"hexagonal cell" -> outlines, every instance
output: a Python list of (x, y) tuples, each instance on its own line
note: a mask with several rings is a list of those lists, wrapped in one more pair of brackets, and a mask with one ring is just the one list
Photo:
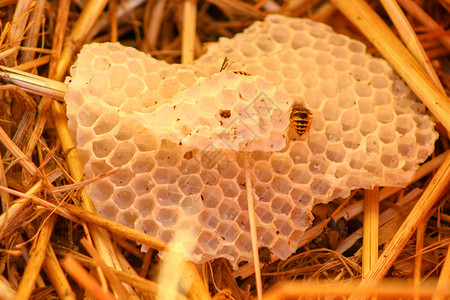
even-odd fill
[(157, 238), (166, 243), (170, 243), (173, 239), (175, 235), (175, 231), (172, 229), (170, 229), (160, 228), (156, 236)]
[(216, 210), (214, 209), (205, 209), (199, 214), (198, 219), (199, 223), (204, 227), (214, 229), (216, 228), (220, 220), (219, 216)]
[(310, 88), (305, 90), (304, 94), (304, 98), (305, 102), (306, 103), (308, 108), (317, 109), (319, 110), (322, 105), (325, 101), (326, 98), (323, 92), (318, 88)]
[(191, 174), (189, 175), (181, 175), (178, 179), (178, 185), (180, 189), (185, 195), (189, 195), (198, 194), (203, 190), (203, 184), (201, 180), (199, 175), (195, 174)]
[(116, 222), (117, 222), (128, 227), (134, 228), (135, 226), (135, 222), (138, 218), (138, 212), (136, 211), (132, 208), (129, 209), (125, 211), (120, 211), (118, 215), (117, 216)]
[(153, 73), (146, 74), (144, 78), (144, 80), (149, 90), (157, 90), (158, 86), (159, 87), (161, 80), (161, 78), (159, 74), (155, 72), (151, 72)]
[(419, 145), (423, 145), (425, 146), (430, 144), (433, 140), (433, 136), (432, 132), (428, 131), (421, 131), (417, 130), (416, 133), (416, 140)]
[(254, 57), (259, 54), (257, 53), (259, 52), (257, 47), (252, 43), (246, 42), (241, 42), (243, 43), (239, 43), (239, 51), (246, 57)]
[(367, 54), (363, 53), (359, 53), (361, 54), (355, 54), (351, 56), (351, 63), (354, 65), (365, 67), (369, 59), (368, 60)]
[[(310, 149), (313, 154), (318, 154), (323, 153), (327, 144), (326, 138), (324, 134), (320, 133), (316, 133), (314, 134), (310, 134), (309, 138), (308, 143)], [(295, 165), (297, 161), (293, 158)], [(292, 158), (292, 153), (293, 151), (291, 149), (291, 156)]]
[(357, 102), (355, 94), (350, 90), (341, 90), (338, 96), (339, 104), (339, 106), (344, 109), (347, 109), (356, 105), (356, 101)]
[(219, 184), (221, 189), (222, 189), (223, 193), (224, 196), (227, 197), (233, 198), (238, 196), (240, 192), (240, 190), (236, 182), (232, 180), (229, 180), (221, 179)]
[(232, 200), (232, 199), (225, 198), (219, 206), (218, 210), (220, 215), (222, 219), (231, 220), (232, 220), (236, 219), (241, 210), (237, 202)]
[(273, 228), (267, 227), (268, 226), (264, 227), (257, 226), (257, 233), (258, 241), (261, 245), (266, 246), (270, 248), (275, 239), (274, 231)]
[(294, 203), (298, 203), (305, 206), (311, 205), (310, 204), (313, 199), (313, 195), (312, 197), (311, 193), (307, 187), (303, 187), (305, 188), (295, 188), (291, 191), (290, 195)]
[(321, 156), (319, 157), (312, 158), (309, 166), (309, 170), (310, 170), (312, 174), (325, 174), (330, 164), (324, 157)]
[(268, 182), (272, 179), (272, 175), (273, 173), (271, 169), (270, 165), (268, 161), (257, 161), (254, 166), (253, 168), (253, 172), (257, 178), (260, 182)]
[(119, 141), (123, 141), (131, 139), (137, 131), (138, 125), (129, 120), (123, 119), (120, 121), (123, 121), (119, 124), (119, 128), (117, 131), (114, 135), (115, 138)]
[(201, 195), (195, 194), (197, 195), (194, 195), (184, 196), (178, 205), (183, 211), (186, 215), (194, 215), (200, 212), (204, 207), (202, 203)]
[(258, 198), (257, 201), (267, 202), (271, 201), (274, 195), (274, 193), (271, 188), (268, 184), (258, 184), (254, 186), (255, 192), (255, 193)]
[(334, 173), (334, 177), (339, 178), (337, 179), (342, 178), (346, 176), (351, 172), (347, 166), (345, 165), (338, 165)]
[(408, 157), (413, 157), (417, 151), (417, 145), (413, 137), (409, 136), (404, 136), (403, 138), (402, 136), (398, 142), (398, 152), (402, 155)]
[(147, 173), (143, 174), (136, 174), (132, 181), (130, 185), (134, 190), (138, 196), (146, 194), (150, 192), (155, 185), (154, 184), (151, 175)]
[(104, 134), (112, 130), (119, 122), (119, 118), (117, 114), (115, 113), (110, 113), (104, 112), (96, 121), (92, 129), (96, 135), (99, 135)]
[(140, 77), (134, 75), (130, 75), (130, 78), (128, 78), (127, 82), (122, 90), (123, 90), (128, 97), (129, 98), (138, 97), (144, 90), (146, 86)]
[(137, 148), (141, 151), (152, 151), (157, 149), (158, 145), (156, 140), (154, 136), (149, 132), (145, 130), (141, 132), (138, 131), (136, 135), (134, 137), (134, 141), (135, 143)]
[(311, 213), (307, 210), (298, 207), (294, 207), (291, 213), (290, 218), (290, 219), (296, 227), (304, 230), (308, 227), (311, 221), (312, 217)]
[(156, 201), (153, 195), (149, 194), (146, 195), (140, 196), (138, 196), (135, 200), (133, 206), (141, 215), (141, 216), (145, 218), (151, 214), (155, 206), (155, 201)]
[(309, 169), (310, 168), (306, 165), (298, 165), (294, 166), (289, 174), (289, 178), (295, 183), (300, 184), (306, 184), (310, 181), (311, 177)]
[(182, 193), (181, 192), (175, 184), (172, 184), (168, 185), (158, 185), (154, 187), (151, 191), (151, 194), (153, 194), (157, 200), (160, 205), (165, 206), (169, 206), (176, 205), (180, 202), (183, 197)]
[(240, 252), (249, 253), (253, 252), (252, 251), (251, 237), (249, 233), (245, 232), (240, 234), (235, 243), (235, 244)]
[(395, 127), (390, 124), (384, 124), (386, 125), (381, 125), (379, 129), (378, 135), (381, 141), (386, 144), (393, 143), (395, 140), (397, 133), (396, 135)]
[(179, 165), (182, 156), (181, 149), (177, 144), (170, 142), (166, 140), (163, 140), (161, 144), (160, 148), (158, 152), (154, 157), (156, 161), (159, 166), (170, 167), (174, 167)]
[(372, 87), (365, 82), (359, 82), (355, 84), (355, 90), (356, 94), (360, 97), (369, 97), (372, 95), (373, 91)]
[(291, 46), (293, 50), (311, 46), (313, 42), (313, 40), (309, 34), (305, 32), (295, 32), (295, 33), (291, 40)]
[(237, 218), (235, 222), (238, 224), (239, 228), (241, 228), (243, 231), (250, 232), (250, 228), (248, 211), (242, 211)]
[(155, 162), (151, 153), (139, 152), (141, 153), (136, 153), (132, 160), (132, 163), (131, 168), (134, 173), (147, 173), (151, 172), (155, 165)]
[(271, 207), (272, 207), (273, 212), (280, 214), (289, 215), (293, 207), (293, 206), (289, 197), (283, 196), (278, 196), (273, 199)]
[(360, 113), (363, 114), (369, 114), (374, 113), (375, 109), (375, 105), (372, 100), (373, 99), (367, 98), (362, 98), (358, 99), (358, 108)]
[(126, 66), (117, 64), (114, 64), (111, 68), (109, 72), (108, 71), (109, 87), (112, 89), (120, 89), (120, 91), (127, 82), (129, 77), (129, 72)]
[(111, 184), (107, 178), (105, 178), (105, 179), (97, 181), (94, 182), (89, 185), (88, 186), (88, 193), (90, 197), (99, 202), (105, 201), (109, 199), (109, 197), (113, 194), (114, 190), (114, 186)]
[(112, 170), (114, 168), (111, 166), (103, 160), (95, 160), (93, 157), (91, 160), (90, 169), (94, 175), (94, 176), (98, 176), (103, 175)]
[(365, 169), (371, 173), (376, 176), (381, 177), (383, 176), (383, 168), (380, 162), (371, 160), (373, 161), (367, 161), (364, 167), (364, 169)]
[(247, 82), (243, 81), (245, 82), (240, 82), (237, 88), (237, 90), (241, 98), (245, 100), (253, 100), (257, 95), (257, 91), (253, 83)]
[(341, 125), (339, 124), (341, 123), (331, 123), (326, 126), (325, 134), (327, 139), (332, 142), (336, 142), (341, 140), (343, 134)]
[(106, 135), (101, 137), (101, 138), (94, 141), (93, 140), (92, 146), (92, 150), (94, 154), (97, 158), (104, 158), (108, 156), (116, 147), (117, 143), (112, 136), (108, 135)]
[(292, 188), (292, 186), (289, 180), (285, 177), (280, 176), (276, 176), (272, 179), (271, 186), (274, 192), (284, 194), (288, 194), (289, 192)]
[(203, 203), (203, 205), (207, 207), (214, 208), (221, 202), (224, 196), (221, 188), (216, 186), (205, 186), (201, 195)]
[(351, 160), (349, 164), (350, 167), (354, 169), (361, 169), (364, 165), (367, 159), (367, 155), (366, 153), (362, 151), (355, 152), (357, 153), (352, 154)]
[(398, 154), (390, 153), (392, 154), (382, 154), (381, 156), (381, 160), (382, 164), (388, 168), (397, 168), (399, 164), (399, 159)]
[(116, 221), (114, 220), (116, 220), (119, 209), (116, 204), (115, 204), (111, 201), (104, 201), (106, 202), (96, 204), (97, 213), (102, 216), (110, 220)]
[[(183, 159), (181, 164), (179, 167), (181, 174), (191, 174), (198, 173), (200, 170), (200, 165), (199, 161), (195, 159), (191, 159), (187, 160), (188, 159)], [(186, 152), (189, 153), (193, 153), (191, 152)]]
[(310, 88), (317, 87), (319, 82), (319, 78), (318, 77), (315, 73), (311, 72), (306, 72), (308, 73), (304, 73), (300, 76), (299, 81), (305, 88)]
[(400, 115), (399, 117), (398, 115), (395, 121), (396, 131), (402, 135), (404, 135), (411, 131), (412, 130), (414, 126), (412, 121), (409, 116), (405, 115)]
[(267, 203), (263, 203), (259, 202), (261, 203), (256, 203), (255, 208), (255, 212), (257, 216), (262, 223), (268, 224), (272, 222), (274, 217), (269, 204)]
[(154, 209), (153, 214), (156, 220), (160, 222), (164, 227), (169, 228), (173, 227), (177, 223), (179, 215), (179, 211), (176, 207), (166, 208), (168, 207), (164, 207), (160, 208), (158, 207)]
[(129, 162), (130, 162), (136, 150), (135, 146), (131, 143), (127, 141), (123, 141), (125, 142), (120, 142), (115, 149), (112, 155), (109, 159), (110, 163), (115, 167), (120, 167), (127, 164)]
[(230, 179), (235, 178), (239, 170), (237, 165), (235, 161), (229, 160), (221, 160), (216, 164), (216, 169), (221, 177)]
[(340, 119), (343, 131), (347, 131), (357, 127), (360, 120), (359, 114), (357, 109), (355, 108), (351, 108), (353, 109), (349, 109), (342, 113), (341, 119)]
[(177, 181), (180, 176), (179, 170), (175, 168), (158, 167), (154, 169), (153, 169), (151, 173), (154, 181), (157, 184), (173, 184)]
[(141, 221), (138, 221), (139, 225), (139, 228), (138, 226), (136, 227), (140, 229), (139, 230), (151, 236), (156, 236), (159, 229), (160, 229), (160, 225), (157, 223), (152, 219), (145, 219)]
[(343, 138), (343, 145), (347, 148), (353, 149), (357, 149), (360, 145), (362, 137), (360, 133), (356, 130), (352, 130), (352, 131), (345, 132)]
[(288, 237), (293, 231), (294, 230), (292, 222), (287, 217), (283, 216), (278, 216), (276, 220), (273, 222), (277, 229), (276, 234), (279, 235)]
[(302, 90), (302, 86), (300, 82), (296, 79), (288, 79), (284, 82), (283, 87), (283, 89), (288, 93), (292, 95), (293, 94), (300, 94)]
[(328, 181), (324, 178), (315, 178), (311, 184), (310, 187), (314, 195), (326, 195), (331, 187)]
[(374, 135), (370, 135), (372, 136), (368, 136), (366, 142), (366, 151), (368, 154), (372, 152), (378, 154), (379, 152), (379, 139)]
[(220, 177), (216, 171), (214, 170), (211, 171), (203, 169), (202, 170), (200, 174), (200, 177), (205, 185), (213, 186), (218, 184)]
[(251, 158), (255, 161), (263, 160), (264, 161), (269, 159), (271, 155), (271, 153), (263, 151), (253, 151), (251, 154)]
[(361, 118), (361, 120), (359, 126), (359, 131), (365, 136), (375, 131), (376, 130), (378, 125), (374, 115), (363, 115)]
[(283, 175), (287, 174), (290, 170), (293, 164), (291, 158), (285, 154), (277, 153), (275, 153), (271, 156), (270, 161), (272, 168), (275, 173)]
[(180, 87), (180, 83), (174, 78), (165, 78), (167, 79), (163, 79), (159, 86), (158, 90), (160, 94), (163, 98), (167, 98), (169, 99), (171, 98), (179, 92)]
[(222, 220), (217, 227), (216, 231), (219, 236), (224, 240), (230, 242), (231, 242), (235, 241), (241, 231), (238, 227), (236, 223), (234, 221)]
[(347, 182), (346, 184), (348, 188), (352, 189), (359, 188), (372, 188), (372, 184), (370, 179), (366, 178), (367, 177), (359, 176), (352, 175), (348, 177)]
[(133, 190), (129, 187), (120, 187), (122, 188), (117, 188), (114, 192), (112, 196), (112, 199), (117, 205), (120, 209), (126, 209), (130, 207), (133, 203), (135, 199), (136, 195)]
[(219, 242), (217, 238), (217, 236), (214, 232), (203, 230), (200, 234), (197, 240), (198, 245), (206, 252), (215, 252), (218, 250)]
[(376, 110), (376, 117), (379, 122), (384, 123), (391, 123), (394, 119), (395, 115), (393, 110), (391, 107), (383, 106), (382, 107), (378, 107)]
[(224, 157), (224, 151), (222, 150), (217, 150), (213, 151), (202, 151), (200, 158), (201, 163), (203, 167), (207, 169), (211, 169), (215, 167), (220, 160)]
[(335, 162), (343, 162), (344, 159), (346, 154), (346, 151), (343, 145), (339, 143), (337, 144), (332, 144), (328, 145), (325, 154), (326, 152), (326, 156), (330, 161)]
[(217, 253), (217, 257), (223, 257), (227, 259), (231, 262), (235, 262), (236, 259), (239, 255), (236, 249), (236, 246), (234, 245), (226, 245), (220, 249)]

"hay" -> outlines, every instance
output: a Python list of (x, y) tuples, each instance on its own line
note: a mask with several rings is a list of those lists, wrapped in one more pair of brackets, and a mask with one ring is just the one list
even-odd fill
[[(386, 58), (423, 101), (439, 122), (436, 128), (440, 134), (433, 157), (419, 169), (415, 178), (406, 188), (380, 188), (375, 191), (354, 191), (349, 198), (315, 207), (316, 223), (304, 234), (300, 250), (285, 261), (262, 262), (261, 274), (264, 298), (336, 296), (357, 298), (372, 295), (375, 290), (380, 297), (435, 296), (437, 300), (449, 296), (448, 285), (450, 266), (450, 212), (448, 191), (450, 163), (448, 133), (450, 126), (450, 108), (447, 94), (450, 88), (448, 27), (450, 7), (443, 1), (398, 1), (407, 14), (402, 16), (395, 1), (369, 1), (370, 6), (361, 0), (343, 1), (239, 1), (221, 0), (173, 2), (164, 0), (146, 1), (86, 1), (0, 0), (1, 35), (0, 44), (1, 77), (12, 84), (0, 85), (0, 143), (0, 196), (2, 204), (0, 219), (0, 299), (50, 298), (73, 299), (89, 296), (99, 299), (119, 298), (150, 299), (162, 291), (165, 297), (202, 299), (219, 298), (247, 299), (257, 295), (253, 266), (244, 265), (233, 273), (225, 260), (220, 259), (201, 266), (183, 262), (179, 289), (168, 290), (155, 281), (161, 265), (157, 252), (168, 248), (164, 243), (139, 232), (96, 216), (94, 207), (83, 190), (82, 170), (68, 132), (63, 103), (53, 99), (62, 97), (65, 89), (61, 83), (40, 80), (32, 74), (62, 82), (77, 52), (83, 44), (95, 41), (120, 41), (167, 61), (188, 63), (201, 54), (201, 46), (222, 36), (232, 36), (270, 11), (327, 22), (338, 31), (365, 42), (372, 53)], [(408, 51), (392, 32), (407, 38)], [(143, 254), (136, 244), (146, 245), (155, 250)], [(363, 202), (373, 205), (367, 208), (363, 218)], [(363, 223), (369, 230), (363, 233)]]

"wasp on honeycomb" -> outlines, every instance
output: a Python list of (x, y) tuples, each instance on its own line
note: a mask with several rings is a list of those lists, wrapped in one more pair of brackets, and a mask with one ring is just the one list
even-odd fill
[[(230, 63), (227, 57), (225, 57), (222, 65), (219, 71), (220, 72), (228, 69), (233, 63), (233, 62)], [(250, 76), (252, 75), (244, 71), (231, 71), (235, 74), (240, 75)]]
[(312, 116), (311, 112), (307, 109), (303, 107), (298, 105), (294, 105), (290, 116), (291, 125), (295, 130), (300, 137), (309, 132), (312, 121)]

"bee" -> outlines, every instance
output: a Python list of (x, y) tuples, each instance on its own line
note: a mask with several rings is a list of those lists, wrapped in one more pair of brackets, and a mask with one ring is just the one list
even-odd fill
[(309, 132), (312, 121), (312, 116), (311, 112), (307, 109), (303, 107), (298, 105), (294, 105), (290, 116), (291, 125), (295, 130), (300, 137)]
[[(233, 63), (234, 62), (230, 62), (227, 57), (225, 57), (222, 65), (219, 71), (220, 72), (229, 69), (229, 68)], [(244, 71), (233, 71), (233, 73), (240, 75), (250, 76), (252, 75)]]

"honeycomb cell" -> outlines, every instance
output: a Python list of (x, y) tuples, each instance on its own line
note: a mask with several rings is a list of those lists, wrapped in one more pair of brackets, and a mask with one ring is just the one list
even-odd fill
[(361, 98), (359, 99), (358, 100), (358, 108), (360, 113), (363, 114), (369, 114), (374, 113), (375, 109), (375, 106), (371, 98)]
[(219, 185), (223, 192), (223, 194), (226, 198), (227, 197), (233, 198), (238, 196), (240, 192), (240, 190), (236, 182), (232, 180), (221, 179)]
[(114, 138), (109, 135), (105, 135), (92, 142), (92, 151), (94, 155), (98, 158), (106, 158), (112, 151), (116, 149), (117, 145), (116, 140), (115, 142)]
[(322, 105), (324, 102), (326, 98), (323, 92), (318, 88), (310, 88), (305, 90), (304, 94), (304, 98), (305, 102), (309, 108), (315, 109), (319, 109)]
[(373, 153), (378, 154), (379, 152), (379, 139), (374, 135), (370, 135), (372, 136), (367, 137), (366, 144), (366, 151), (369, 155), (369, 153)]
[(347, 148), (353, 149), (357, 149), (361, 144), (362, 137), (358, 130), (351, 130), (353, 131), (348, 131), (344, 133), (343, 140), (343, 145)]
[[(383, 89), (388, 87), (389, 86), (389, 82), (386, 76), (382, 75), (376, 75), (372, 77), (371, 82), (372, 87), (376, 88), (377, 89)], [(376, 99), (375, 102), (377, 102)]]
[(154, 167), (156, 162), (155, 161), (150, 153), (142, 152), (138, 153), (136, 153), (132, 160), (131, 168), (134, 173), (148, 173), (152, 171)]
[(184, 175), (187, 174), (194, 174), (200, 172), (200, 166), (199, 162), (195, 159), (190, 159), (188, 160), (184, 159), (179, 167), (180, 173)]
[(229, 160), (222, 160), (217, 163), (216, 168), (216, 169), (221, 177), (229, 179), (235, 178), (238, 173), (238, 167), (236, 163), (236, 162)]
[(270, 186), (267, 184), (258, 184), (254, 186), (255, 192), (255, 193), (258, 198), (258, 201), (267, 202), (271, 201), (274, 195), (274, 193)]
[(195, 174), (191, 174), (193, 175), (183, 175), (178, 178), (178, 185), (181, 191), (186, 195), (192, 195), (201, 193), (203, 189), (203, 184), (201, 180), (199, 175)]
[(327, 139), (331, 142), (337, 142), (341, 140), (343, 135), (342, 128), (340, 124), (338, 123), (329, 123), (326, 127), (325, 134)]
[(352, 129), (357, 127), (360, 120), (360, 116), (356, 108), (351, 108), (353, 109), (349, 109), (342, 113), (341, 120), (342, 129), (345, 131), (348, 131)]
[(396, 133), (395, 128), (391, 125), (386, 125), (388, 124), (380, 126), (378, 134), (379, 138), (383, 143), (387, 144), (392, 143), (395, 141), (396, 137)]
[(161, 97), (169, 99), (176, 95), (179, 91), (180, 87), (180, 83), (174, 78), (166, 78), (168, 79), (163, 79), (160, 84), (158, 90), (161, 96)]
[(161, 78), (159, 74), (157, 73), (150, 73), (145, 75), (144, 80), (148, 89), (151, 90), (157, 90), (161, 82)]
[(114, 113), (105, 113), (97, 119), (93, 127), (93, 130), (96, 135), (99, 135), (107, 133), (113, 129), (119, 122), (119, 117)]
[(236, 223), (234, 221), (222, 220), (217, 227), (216, 231), (219, 236), (226, 241), (231, 242), (235, 241), (241, 231), (238, 227)]
[(255, 212), (258, 217), (260, 221), (266, 224), (270, 224), (273, 220), (274, 217), (269, 204), (267, 203), (262, 203), (260, 202), (255, 205)]
[(247, 253), (251, 253), (252, 251), (251, 237), (249, 233), (245, 232), (244, 232), (240, 234), (235, 243), (236, 246), (239, 252)]
[(138, 132), (134, 137), (134, 142), (139, 151), (145, 152), (146, 151), (152, 151), (157, 149), (158, 145), (156, 140), (154, 136), (150, 133), (146, 131), (141, 131), (143, 132)]
[(134, 191), (129, 187), (121, 187), (115, 189), (113, 195), (112, 194), (112, 199), (117, 206), (122, 210), (126, 209), (132, 205), (135, 199), (136, 195)]
[(114, 168), (111, 166), (103, 160), (96, 160), (92, 161), (91, 164), (90, 168), (94, 176), (98, 176), (103, 175), (112, 170)]
[(316, 41), (315, 41), (312, 48), (316, 50), (324, 51), (328, 52), (330, 48), (328, 42), (323, 40), (318, 40)]
[(374, 115), (364, 115), (362, 117), (361, 115), (361, 120), (359, 126), (359, 130), (361, 133), (361, 134), (365, 136), (373, 132), (377, 129), (377, 122)]
[(269, 247), (272, 245), (275, 240), (275, 234), (273, 231), (268, 229), (270, 228), (257, 226), (257, 232), (258, 242), (263, 245)]
[(289, 174), (289, 177), (292, 182), (298, 184), (306, 184), (309, 182), (311, 178), (311, 174), (307, 165), (298, 165), (293, 167)]
[(127, 62), (128, 68), (129, 69), (131, 74), (134, 74), (141, 78), (143, 77), (145, 72), (143, 67), (141, 61), (140, 61), (136, 59), (132, 59)]
[(333, 79), (329, 79), (327, 80), (323, 80), (319, 85), (320, 89), (327, 99), (328, 98), (333, 98), (336, 96), (337, 90), (337, 81)]
[(367, 154), (361, 151), (358, 151), (352, 155), (349, 165), (352, 169), (362, 169), (367, 159)]
[(152, 219), (145, 219), (141, 221), (138, 221), (140, 226), (139, 226), (141, 231), (151, 236), (156, 236), (158, 231), (160, 227), (158, 223), (157, 223)]
[[(321, 133), (316, 133), (314, 134), (310, 134), (309, 137), (308, 144), (310, 151), (314, 154), (319, 154), (324, 152), (325, 148), (326, 144), (327, 146), (326, 137)], [(294, 162), (295, 164), (295, 159)]]
[(169, 167), (173, 167), (178, 166), (181, 160), (182, 155), (180, 147), (177, 145), (173, 143), (169, 142), (165, 142), (163, 141), (160, 148), (158, 152), (154, 157), (156, 161), (159, 166)]
[(154, 187), (151, 191), (151, 195), (152, 193), (160, 205), (165, 206), (169, 206), (176, 205), (182, 200), (183, 196), (181, 192), (177, 187), (176, 185), (172, 184), (170, 185), (158, 185)]
[(326, 66), (327, 65), (331, 65), (333, 61), (333, 57), (331, 54), (324, 52), (318, 52), (316, 56), (315, 60), (318, 65)]
[[(274, 153), (271, 157), (270, 160), (273, 172), (277, 174), (283, 175), (287, 174), (290, 170), (293, 164), (291, 158), (283, 154)], [(266, 170), (271, 173), (270, 170)], [(255, 171), (256, 166), (256, 164), (254, 169)], [(259, 178), (258, 174), (257, 177)], [(260, 180), (263, 181), (264, 183), (264, 180)], [(260, 176), (263, 177), (265, 176)]]
[[(290, 144), (292, 144), (291, 150), (290, 148), (289, 154), (294, 164), (295, 165), (300, 164), (304, 164), (308, 162), (308, 158), (310, 154), (310, 150), (307, 145), (301, 142), (295, 142)], [(320, 138), (319, 141), (320, 143)]]
[(216, 233), (211, 231), (207, 231), (203, 230), (200, 234), (197, 241), (200, 247), (206, 252), (215, 252), (218, 250), (219, 242)]
[(111, 182), (117, 186), (124, 186), (128, 185), (131, 180), (134, 176), (133, 172), (130, 169), (126, 168), (122, 168), (115, 173), (113, 174), (109, 177)]
[(318, 76), (314, 73), (310, 72), (306, 72), (306, 73), (301, 74), (299, 80), (302, 85), (306, 88), (310, 88), (317, 87), (318, 85), (319, 80)]
[(373, 91), (372, 87), (365, 82), (359, 82), (355, 84), (355, 90), (356, 94), (360, 97), (369, 97), (372, 95)]
[(309, 169), (312, 174), (325, 174), (330, 164), (323, 156), (319, 156), (312, 158), (310, 162)]
[(355, 55), (351, 55), (351, 63), (358, 66), (365, 66), (367, 64), (368, 60), (367, 56), (363, 54), (353, 54)]
[(291, 40), (291, 45), (292, 49), (296, 50), (297, 49), (309, 47), (312, 45), (313, 41), (312, 39), (307, 33), (303, 32), (296, 32), (293, 36)]
[(385, 66), (384, 62), (378, 59), (373, 59), (368, 65), (369, 71), (373, 73), (380, 74), (378, 73), (383, 73), (385, 70)]
[(119, 223), (128, 227), (134, 228), (135, 221), (139, 218), (138, 214), (134, 209), (130, 208), (130, 209), (123, 211), (121, 211), (118, 213), (116, 221)]
[(310, 187), (312, 192), (316, 195), (326, 195), (328, 192), (330, 188), (330, 185), (327, 180), (326, 180), (322, 178), (315, 178), (312, 182)]
[(141, 174), (143, 173), (139, 174), (136, 174), (132, 181), (131, 182), (131, 186), (134, 190), (138, 196), (146, 194), (150, 192), (155, 185), (152, 180), (152, 176), (148, 173)]
[(220, 203), (224, 196), (222, 189), (216, 186), (205, 186), (201, 195), (202, 197), (203, 204), (205, 207), (214, 208)]
[(357, 102), (355, 94), (352, 91), (348, 90), (343, 90), (342, 92), (341, 90), (338, 96), (339, 104), (340, 108), (347, 109), (354, 106), (356, 103)]
[(294, 229), (293, 226), (288, 218), (284, 216), (278, 216), (276, 220), (273, 222), (277, 229), (276, 233), (282, 236), (288, 237), (286, 236), (290, 236)]
[(271, 184), (271, 188), (272, 188), (274, 192), (282, 194), (288, 194), (291, 189), (292, 189), (292, 185), (288, 178), (287, 178), (283, 176), (275, 176), (272, 180)]
[(218, 209), (220, 215), (222, 219), (229, 220), (235, 220), (240, 212), (240, 208), (236, 201), (234, 201), (231, 199), (224, 198)]
[(125, 65), (116, 64), (114, 65), (113, 65), (108, 73), (109, 87), (112, 89), (122, 89), (124, 85), (128, 82), (129, 74), (129, 72)]
[(398, 115), (395, 121), (396, 130), (399, 134), (404, 135), (405, 135), (411, 131), (414, 128), (413, 121), (405, 115), (400, 115), (399, 117)]
[(280, 214), (289, 215), (293, 207), (293, 206), (289, 197), (283, 196), (278, 196), (273, 199), (271, 207), (272, 207), (272, 211), (278, 214)]
[(376, 117), (379, 122), (385, 124), (390, 123), (394, 120), (395, 116), (393, 111), (392, 108), (384, 106), (380, 107), (378, 107), (376, 111)]
[(381, 157), (381, 161), (384, 166), (388, 168), (397, 168), (399, 164), (399, 159), (398, 154), (382, 154)]
[(180, 176), (179, 170), (175, 168), (157, 167), (156, 166), (151, 173), (153, 178), (153, 181), (157, 184), (173, 184), (177, 181)]
[(166, 243), (170, 243), (173, 239), (175, 235), (175, 231), (174, 231), (171, 229), (160, 228), (156, 236), (158, 239)]
[(81, 126), (87, 127), (91, 127), (95, 122), (101, 115), (103, 111), (103, 108), (99, 105), (101, 104), (96, 104), (88, 105), (86, 104), (81, 107), (77, 117), (77, 123)]
[(170, 228), (174, 226), (177, 222), (179, 213), (176, 207), (170, 208), (164, 207), (160, 208), (158, 207), (154, 209), (153, 214), (154, 215), (156, 220), (161, 223), (161, 225), (167, 228)]
[(311, 201), (313, 200), (313, 196), (312, 196), (310, 191), (306, 188), (294, 188), (290, 193), (291, 197), (294, 202), (295, 203), (299, 203), (302, 205), (306, 206), (310, 205)]
[(112, 220), (116, 221), (118, 213), (119, 213), (119, 209), (116, 204), (115, 204), (111, 201), (107, 201), (100, 204), (97, 207), (97, 212), (104, 217), (110, 219), (108, 220)]
[(201, 225), (206, 228), (215, 229), (217, 226), (220, 220), (220, 218), (216, 210), (214, 209), (209, 208), (204, 210), (199, 214), (198, 218), (200, 225)]
[(329, 101), (324, 107), (323, 111), (323, 115), (326, 121), (335, 121), (339, 119), (340, 114), (341, 110), (339, 107), (337, 102), (333, 101)]
[(132, 79), (133, 80), (128, 80), (123, 89), (128, 98), (133, 98), (137, 97), (144, 91), (145, 87), (145, 85), (143, 81), (138, 77), (131, 75)]
[(155, 206), (155, 201), (156, 201), (153, 195), (149, 194), (144, 194), (146, 195), (138, 196), (135, 200), (133, 208), (134, 207), (140, 213), (143, 218), (145, 218), (151, 214)]
[(115, 139), (119, 141), (125, 141), (131, 139), (137, 131), (137, 124), (130, 121), (123, 122), (123, 119), (122, 121), (119, 125), (119, 129), (117, 131), (114, 135)]
[(383, 168), (381, 164), (379, 162), (375, 161), (369, 161), (365, 163), (364, 169), (365, 169), (376, 176), (381, 177), (383, 174)]
[(118, 143), (112, 155), (109, 160), (111, 164), (115, 167), (120, 167), (127, 164), (129, 162), (130, 162), (136, 150), (135, 146), (131, 143), (130, 143), (126, 141), (124, 142)]
[(220, 178), (218, 174), (215, 170), (209, 171), (211, 170), (202, 169), (201, 174), (200, 172), (200, 177), (205, 185), (212, 186), (217, 185)]
[(419, 145), (423, 145), (424, 146), (430, 144), (434, 139), (433, 135), (428, 131), (417, 131), (416, 134), (416, 140)]
[(223, 257), (231, 261), (236, 262), (236, 258), (240, 255), (239, 254), (236, 249), (235, 245), (226, 245), (217, 252), (217, 256), (219, 257)]
[(331, 145), (328, 145), (325, 154), (326, 152), (326, 156), (331, 162), (335, 162), (338, 163), (343, 162), (344, 159), (346, 154), (346, 150), (342, 144), (330, 144)]
[(417, 145), (413, 137), (409, 136), (404, 136), (406, 137), (402, 137), (398, 144), (398, 153), (409, 158), (416, 154), (417, 150)]

